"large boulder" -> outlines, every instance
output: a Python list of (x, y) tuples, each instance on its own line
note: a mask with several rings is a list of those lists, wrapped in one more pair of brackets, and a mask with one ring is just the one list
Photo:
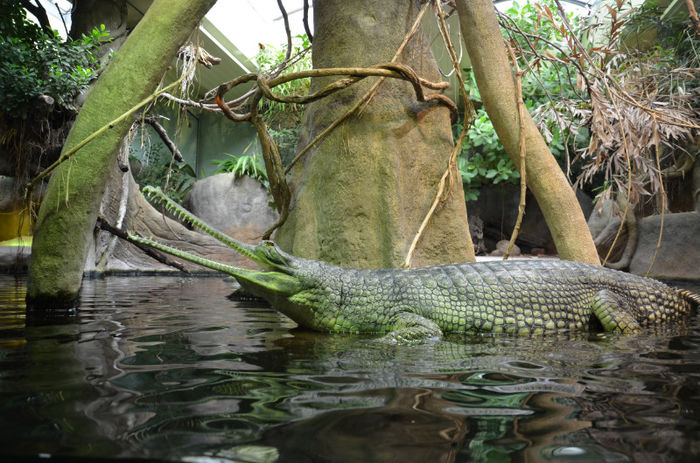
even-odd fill
[(247, 176), (239, 178), (230, 173), (224, 173), (211, 176), (197, 181), (182, 203), (188, 210), (208, 224), (237, 239), (251, 243), (260, 241), (263, 233), (275, 223), (278, 218), (277, 212), (268, 205), (271, 199), (266, 190), (259, 182)]
[[(620, 263), (620, 269), (628, 267), (629, 260), (636, 244), (636, 222), (633, 210), (627, 212), (631, 220), (622, 225), (622, 230), (619, 231), (625, 206), (618, 204), (614, 199), (599, 199), (589, 217), (587, 222), (599, 255), (602, 261), (609, 263)], [(629, 243), (630, 248), (626, 254), (631, 228), (633, 241)], [(614, 242), (614, 250), (609, 251)]]
[(684, 212), (682, 213), (666, 214), (664, 218), (661, 245), (655, 258), (654, 257), (661, 227), (661, 216), (657, 215), (646, 217), (639, 222), (639, 232), (637, 249), (630, 264), (630, 273), (645, 275), (649, 270), (650, 264), (655, 262), (648, 275), (656, 278), (700, 280), (700, 212)]

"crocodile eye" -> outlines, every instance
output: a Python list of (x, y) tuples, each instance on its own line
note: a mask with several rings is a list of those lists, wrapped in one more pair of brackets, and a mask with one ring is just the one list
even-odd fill
[(271, 241), (265, 241), (261, 243), (264, 254), (267, 259), (272, 263), (282, 265), (287, 265), (287, 260), (280, 252), (276, 245)]

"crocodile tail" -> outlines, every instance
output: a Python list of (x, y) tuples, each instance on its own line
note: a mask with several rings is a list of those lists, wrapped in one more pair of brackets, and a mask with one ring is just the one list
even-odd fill
[(689, 302), (691, 306), (693, 306), (696, 311), (700, 308), (700, 295), (693, 292), (689, 290), (675, 288), (679, 295), (684, 299)]

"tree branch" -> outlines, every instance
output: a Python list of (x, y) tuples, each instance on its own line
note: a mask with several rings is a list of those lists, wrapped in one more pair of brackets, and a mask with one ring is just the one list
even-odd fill
[(310, 42), (313, 42), (313, 36), (309, 26), (309, 19), (308, 15), (309, 11), (309, 4), (308, 0), (304, 0), (303, 5), (303, 23), (306, 34)]
[(47, 33), (53, 37), (54, 32), (50, 24), (46, 11), (38, 0), (35, 4), (28, 0), (21, 0), (21, 4), (23, 8), (24, 8), (37, 18), (42, 29)]
[(150, 247), (132, 240), (124, 230), (116, 227), (108, 223), (104, 217), (98, 216), (96, 224), (98, 228), (131, 243), (143, 251), (148, 255), (158, 261), (164, 264), (186, 273), (190, 272), (180, 263), (174, 260)]
[(169, 137), (165, 129), (157, 120), (154, 116), (147, 116), (140, 119), (150, 125), (155, 131), (172, 154), (174, 159), (179, 162), (183, 162), (184, 160), (181, 153), (173, 141)]
[(685, 0), (686, 6), (687, 7), (690, 19), (694, 27), (696, 33), (700, 36), (700, 19), (698, 15), (697, 11), (694, 5), (693, 0)]

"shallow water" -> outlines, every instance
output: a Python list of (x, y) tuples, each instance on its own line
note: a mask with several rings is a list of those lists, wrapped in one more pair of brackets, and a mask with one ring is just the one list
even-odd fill
[(327, 335), (298, 330), (287, 318), (259, 303), (229, 301), (230, 288), (221, 278), (115, 277), (85, 281), (78, 317), (70, 324), (36, 327), (24, 327), (24, 279), (0, 275), (0, 456), (38, 455), (100, 457), (131, 457), (187, 461), (303, 462), (308, 461), (358, 462), (541, 461), (697, 461), (700, 457), (700, 318), (695, 316), (687, 326), (636, 336), (590, 334), (524, 339), (503, 336), (457, 337), (416, 347), (386, 347), (373, 344), (370, 337)]

